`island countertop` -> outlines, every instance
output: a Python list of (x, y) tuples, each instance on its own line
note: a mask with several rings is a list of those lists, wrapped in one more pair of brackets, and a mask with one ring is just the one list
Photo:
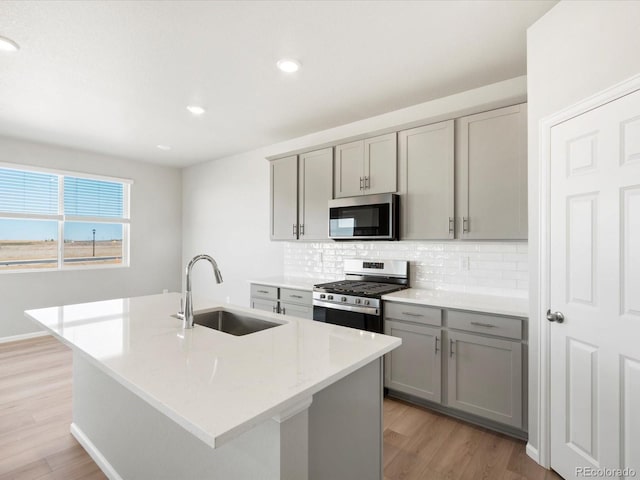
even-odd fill
[(24, 313), (110, 376), (197, 437), (214, 448), (270, 418), (281, 416), (310, 400), (314, 394), (390, 351), (400, 345), (400, 339), (368, 332), (234, 306), (217, 304), (197, 297), (194, 302), (197, 311), (220, 308), (282, 324), (273, 328), (238, 337), (200, 326), (187, 330), (182, 329), (182, 321), (170, 316), (175, 313), (180, 297), (178, 293), (165, 294), (30, 310)]

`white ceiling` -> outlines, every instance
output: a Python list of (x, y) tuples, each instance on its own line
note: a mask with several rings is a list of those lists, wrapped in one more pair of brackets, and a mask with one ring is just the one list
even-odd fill
[[(0, 53), (0, 134), (113, 154), (167, 165), (184, 166), (268, 145), (512, 77), (525, 74), (526, 29), (554, 5), (556, 0), (468, 1), (251, 1), (23, 1), (1, 0), (0, 5), (0, 34), (21, 44), (18, 53)], [(282, 57), (297, 57), (303, 65), (298, 74), (288, 75), (276, 70), (276, 61)], [(202, 104), (208, 111), (203, 117), (194, 117), (185, 110), (186, 104)], [(171, 151), (158, 151), (157, 144), (171, 145)]]

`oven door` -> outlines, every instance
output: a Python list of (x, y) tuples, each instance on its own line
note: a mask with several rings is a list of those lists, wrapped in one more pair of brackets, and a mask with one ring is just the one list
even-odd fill
[(360, 312), (348, 311), (330, 307), (313, 305), (313, 320), (337, 325), (344, 326), (372, 332), (383, 333), (382, 316), (378, 314), (369, 314)]

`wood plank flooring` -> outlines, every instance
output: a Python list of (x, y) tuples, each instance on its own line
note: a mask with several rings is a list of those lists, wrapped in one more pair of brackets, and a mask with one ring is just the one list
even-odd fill
[[(95, 463), (69, 433), (71, 418), (71, 374), (72, 356), (70, 350), (52, 337), (39, 338), (0, 345), (0, 480), (90, 480), (107, 479)], [(526, 456), (524, 443), (400, 401), (384, 399), (384, 480), (459, 480), (483, 479), (498, 480), (541, 480), (560, 479), (557, 475), (540, 467)]]
[(397, 400), (386, 398), (384, 402), (384, 480), (481, 480), (549, 480), (562, 479), (556, 473), (542, 468), (525, 454), (525, 442), (475, 426), (447, 416)]
[(70, 349), (51, 337), (40, 337), (24, 341), (0, 344), (0, 480), (95, 480), (107, 478), (69, 432), (72, 416), (72, 386), (71, 379), (72, 355)]

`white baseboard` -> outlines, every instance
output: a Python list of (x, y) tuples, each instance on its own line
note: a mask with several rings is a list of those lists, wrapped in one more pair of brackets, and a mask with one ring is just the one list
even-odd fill
[(90, 440), (75, 423), (71, 423), (70, 432), (81, 445), (102, 471), (106, 475), (109, 480), (123, 480), (121, 476), (116, 471)]
[(18, 341), (25, 340), (38, 337), (50, 335), (50, 333), (46, 331), (39, 331), (25, 334), (17, 335), (6, 337), (0, 337), (0, 344)]
[(526, 454), (537, 463), (539, 464), (539, 454), (538, 449), (534, 448), (531, 444), (527, 443), (526, 448)]

